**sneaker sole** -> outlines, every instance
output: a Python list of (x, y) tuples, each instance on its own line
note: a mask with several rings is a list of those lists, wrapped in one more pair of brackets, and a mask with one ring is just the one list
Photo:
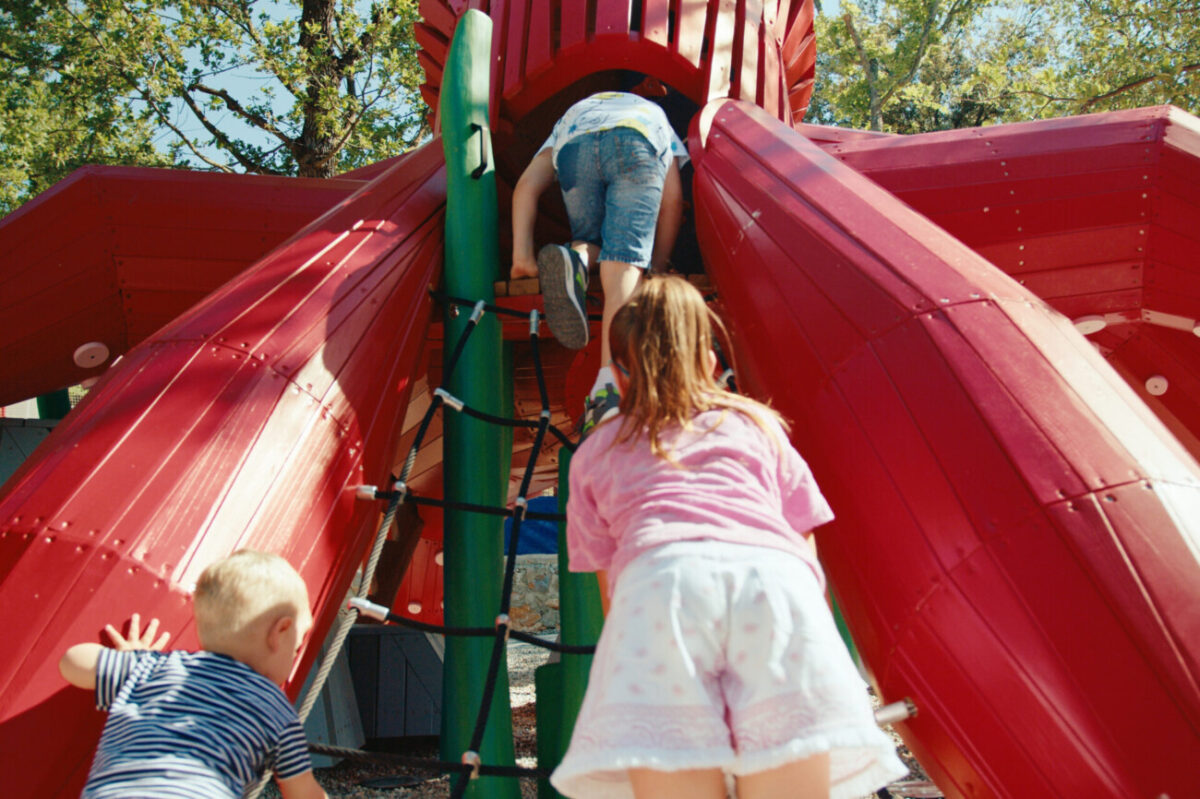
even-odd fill
[(570, 256), (564, 253), (564, 249), (556, 246), (547, 246), (540, 251), (537, 259), (540, 283), (547, 320), (555, 337), (562, 345), (571, 349), (581, 349), (588, 344), (589, 333), (585, 309), (580, 305), (574, 290), (574, 270)]

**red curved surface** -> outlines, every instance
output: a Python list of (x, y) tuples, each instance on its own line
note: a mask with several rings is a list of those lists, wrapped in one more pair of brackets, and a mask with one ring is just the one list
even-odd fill
[[(1107, 327), (1088, 337), (1195, 457), (1200, 457), (1200, 343), (1193, 332), (1200, 321), (1200, 271), (1195, 254), (1200, 251), (1200, 120), (1176, 108), (1166, 106), (903, 137), (846, 140), (827, 144), (826, 151), (883, 186), (1073, 320), (1086, 315), (1101, 316)], [(1157, 374), (1168, 379), (1167, 393), (1152, 396), (1146, 389), (1146, 380)]]
[(712, 104), (705, 145), (692, 140), (700, 241), (733, 333), (742, 385), (770, 399), (796, 423), (795, 437), (839, 517), (816, 535), (822, 560), (886, 702), (911, 696), (920, 714), (899, 726), (907, 742), (947, 795), (970, 797), (1200, 796), (1200, 616), (1200, 467), (1068, 320), (905, 204), (755, 107), (728, 101)]
[(86, 368), (74, 364), (74, 348), (89, 341), (105, 343), (113, 357), (122, 354), (281, 244), (297, 231), (363, 185), (350, 179), (321, 180), (190, 172), (163, 169), (89, 166), (80, 169), (2, 220), (0, 240), (0, 318), (0, 407), (100, 375), (108, 363)]
[(618, 88), (610, 76), (620, 69), (659, 77), (698, 107), (715, 98), (732, 97), (757, 103), (782, 120), (798, 124), (808, 109), (815, 77), (816, 49), (813, 0), (775, 0), (732, 3), (701, 0), (658, 0), (589, 2), (582, 0), (423, 0), (415, 32), (426, 79), (420, 90), (429, 107), (436, 110), (445, 58), (457, 19), (468, 7), (482, 10), (493, 18), (492, 123), (498, 174), (511, 184), (546, 137), (556, 118), (573, 102), (596, 90)]
[[(66, 686), (57, 673), (56, 662), (70, 643), (98, 639), (102, 625), (140, 611), (158, 615), (182, 647), (196, 646), (187, 600), (187, 590), (207, 563), (241, 546), (280, 552), (301, 571), (310, 589), (316, 624), (309, 643), (322, 641), (378, 521), (378, 507), (354, 500), (355, 485), (382, 482), (393, 465), (414, 376), (418, 374), (433, 306), (427, 288), (439, 278), (445, 182), (440, 140), (434, 140), (308, 225), (262, 260), (125, 355), (7, 483), (0, 499), (0, 619), (8, 631), (0, 671), (0, 769), (8, 796), (59, 796), (79, 787), (102, 721), (86, 693)], [(294, 674), (305, 674), (319, 647), (308, 646)]]

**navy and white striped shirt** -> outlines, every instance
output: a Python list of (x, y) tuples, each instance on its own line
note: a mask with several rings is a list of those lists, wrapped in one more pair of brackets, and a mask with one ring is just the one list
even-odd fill
[(125, 651), (103, 649), (97, 662), (96, 705), (110, 712), (81, 799), (109, 797), (215, 797), (239, 799), (268, 767), (284, 780), (311, 769), (304, 732), (296, 713), (280, 688), (247, 665), (224, 655), (205, 651), (160, 653), (145, 650)]

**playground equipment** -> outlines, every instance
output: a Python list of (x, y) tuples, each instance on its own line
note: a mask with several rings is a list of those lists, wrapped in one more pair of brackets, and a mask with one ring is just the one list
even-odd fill
[[(499, 1), (473, 4), (491, 15), (487, 125), (476, 115), (478, 155), (488, 134), (499, 202), (563, 108), (593, 90), (619, 87), (629, 71), (654, 75), (677, 89), (675, 119), (690, 127), (700, 245), (735, 343), (741, 388), (772, 399), (796, 424), (795, 438), (839, 516), (817, 536), (832, 585), (885, 702), (910, 698), (919, 713), (896, 726), (947, 796), (1186, 797), (1200, 795), (1200, 619), (1200, 498), (1196, 252), (1200, 193), (1200, 123), (1177, 110), (1157, 109), (902, 138), (802, 126), (813, 74), (812, 3)], [(5, 327), (0, 334), (0, 404), (99, 376), (101, 381), (0, 492), (0, 616), (10, 634), (0, 664), (0, 766), (12, 796), (57, 796), (80, 781), (102, 718), (60, 681), (53, 665), (67, 644), (95, 637), (104, 623), (150, 608), (190, 646), (185, 590), (207, 561), (241, 545), (279, 550), (306, 576), (316, 609), (315, 641), (331, 628), (379, 523), (378, 507), (354, 498), (360, 485), (385, 483), (416, 438), (460, 317), (435, 320), (434, 289), (449, 241), (447, 191), (458, 179), (440, 141), (330, 182), (95, 168), (77, 174), (0, 223)], [(395, 608), (429, 623), (441, 622), (442, 572), (454, 598), (477, 593), (449, 573), (464, 556), (499, 580), (499, 552), (486, 540), (453, 555), (437, 510), (428, 512)], [(566, 428), (579, 409), (564, 407), (572, 356), (546, 343), (546, 404), (524, 368), (533, 349), (527, 323), (499, 320), (500, 354), (518, 416)], [(451, 37), (465, 6), (425, 0), (417, 31), (432, 109), (450, 89)], [(555, 438), (516, 428), (508, 501), (556, 481)], [(405, 465), (409, 494), (443, 497), (439, 429)], [(475, 722), (482, 700), (465, 699), (443, 708), (459, 731)], [(120, 362), (75, 363), (75, 350), (101, 341)], [(551, 199), (538, 238), (562, 237)], [(498, 782), (474, 780), (471, 791), (504, 794)], [(536, 309), (536, 298), (505, 298), (507, 308)], [(308, 647), (296, 674), (310, 667), (317, 647)], [(490, 274), (469, 286), (486, 297)]]

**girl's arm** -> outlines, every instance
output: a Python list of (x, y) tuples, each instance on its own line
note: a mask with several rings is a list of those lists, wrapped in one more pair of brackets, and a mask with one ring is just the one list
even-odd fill
[(534, 249), (534, 228), (539, 198), (556, 179), (552, 160), (553, 148), (545, 148), (538, 153), (523, 172), (514, 189), (512, 202), (513, 250), (511, 278), (532, 277), (538, 275)]

